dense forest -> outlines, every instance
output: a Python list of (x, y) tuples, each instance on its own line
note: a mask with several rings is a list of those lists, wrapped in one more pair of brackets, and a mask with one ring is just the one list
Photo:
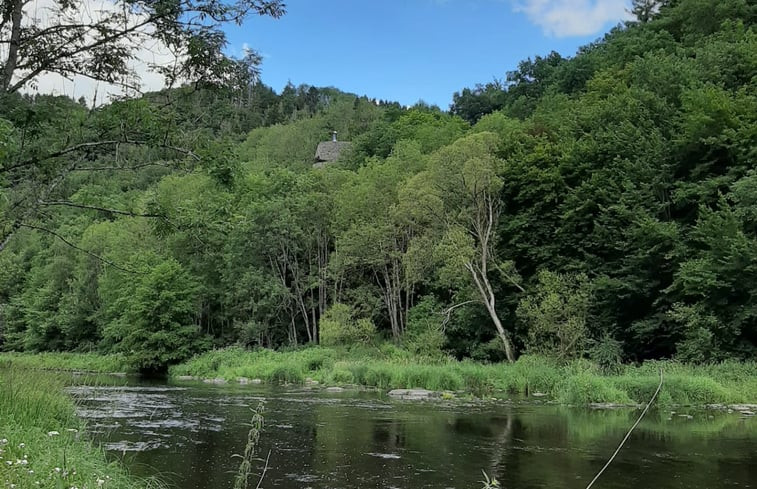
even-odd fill
[[(85, 100), (4, 91), (0, 100), (0, 348), (5, 350), (125, 352), (138, 367), (151, 368), (181, 361), (198, 352), (227, 345), (280, 348), (312, 343), (347, 344), (389, 339), (420, 355), (446, 354), (483, 361), (512, 360), (529, 351), (564, 360), (587, 356), (601, 363), (667, 358), (690, 362), (753, 358), (757, 350), (757, 8), (750, 0), (637, 1), (637, 20), (617, 27), (569, 59), (553, 53), (523, 61), (501, 81), (460, 90), (448, 112), (421, 103), (410, 108), (328, 88), (288, 85), (280, 94), (253, 78), (241, 87), (184, 86), (91, 108)], [(352, 145), (324, 168), (313, 168), (316, 146), (333, 132)]]

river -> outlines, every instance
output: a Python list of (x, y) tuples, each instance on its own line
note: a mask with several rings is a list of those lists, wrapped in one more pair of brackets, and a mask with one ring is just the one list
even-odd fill
[[(133, 474), (143, 477), (157, 476), (172, 489), (231, 489), (246, 443), (252, 409), (262, 402), (265, 407), (265, 427), (260, 439), (259, 456), (264, 459), (270, 455), (261, 488), (311, 489), (410, 489), (433, 488), (480, 489), (485, 471), (507, 489), (552, 488), (584, 488), (608, 458), (640, 412), (634, 409), (596, 410), (514, 400), (413, 402), (392, 400), (382, 393), (353, 391), (328, 392), (318, 389), (244, 385), (215, 386), (198, 383), (145, 383), (128, 379), (76, 386), (69, 389), (77, 401), (79, 415), (86, 419), (93, 437), (114, 457), (121, 459)], [(706, 410), (652, 410), (631, 436), (628, 443), (595, 487), (620, 489), (667, 488), (757, 488), (757, 418)], [(255, 461), (256, 472), (262, 472), (265, 462)]]

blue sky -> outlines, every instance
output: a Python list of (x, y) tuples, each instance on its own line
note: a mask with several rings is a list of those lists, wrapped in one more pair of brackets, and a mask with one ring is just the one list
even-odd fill
[(554, 50), (564, 55), (573, 55), (578, 47), (598, 38), (627, 16), (625, 0), (287, 0), (287, 15), (278, 20), (262, 17), (249, 19), (244, 25), (227, 28), (230, 52), (240, 55), (244, 46), (252, 47), (264, 56), (262, 80), (279, 92), (289, 80), (296, 85), (303, 83), (318, 86), (334, 86), (346, 91), (410, 105), (420, 100), (447, 108), (455, 91), (504, 77), (507, 71), (515, 69), (520, 60)]

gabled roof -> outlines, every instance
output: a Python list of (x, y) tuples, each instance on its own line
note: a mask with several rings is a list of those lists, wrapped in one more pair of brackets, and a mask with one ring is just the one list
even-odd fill
[(335, 141), (320, 142), (316, 151), (315, 158), (317, 162), (329, 162), (334, 161), (339, 158), (341, 151), (347, 147), (351, 146), (351, 142)]

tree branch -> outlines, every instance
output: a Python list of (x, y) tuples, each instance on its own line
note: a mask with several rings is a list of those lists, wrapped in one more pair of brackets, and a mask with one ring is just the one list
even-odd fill
[(133, 274), (139, 274), (140, 272), (120, 266), (102, 257), (93, 252), (80, 247), (72, 243), (59, 234), (49, 229), (33, 225), (21, 223), (18, 227), (23, 227), (44, 232), (56, 237), (69, 247), (82, 252), (98, 260), (107, 265), (122, 271)]
[(166, 216), (159, 214), (145, 214), (135, 213), (128, 211), (121, 210), (89, 205), (81, 204), (69, 201), (39, 201), (38, 204), (44, 206), (64, 206), (92, 210), (133, 217), (158, 218), (163, 219), (167, 219)]
[(456, 304), (442, 311), (441, 315), (444, 316), (444, 319), (441, 326), (443, 332), (446, 326), (451, 319), (451, 313), (456, 309), (463, 306), (473, 303), (481, 303), (477, 300), (469, 300), (461, 303)]
[[(127, 137), (121, 140), (111, 140), (81, 143), (48, 154), (40, 157), (35, 157), (14, 165), (0, 168), (0, 173), (6, 173), (16, 169), (22, 168), (33, 165), (45, 160), (60, 157), (77, 151), (111, 145), (128, 144), (144, 146), (149, 146), (154, 144), (146, 141), (129, 140)], [(153, 145), (156, 147), (167, 149), (186, 155), (198, 161), (202, 158), (190, 150), (163, 143)]]

